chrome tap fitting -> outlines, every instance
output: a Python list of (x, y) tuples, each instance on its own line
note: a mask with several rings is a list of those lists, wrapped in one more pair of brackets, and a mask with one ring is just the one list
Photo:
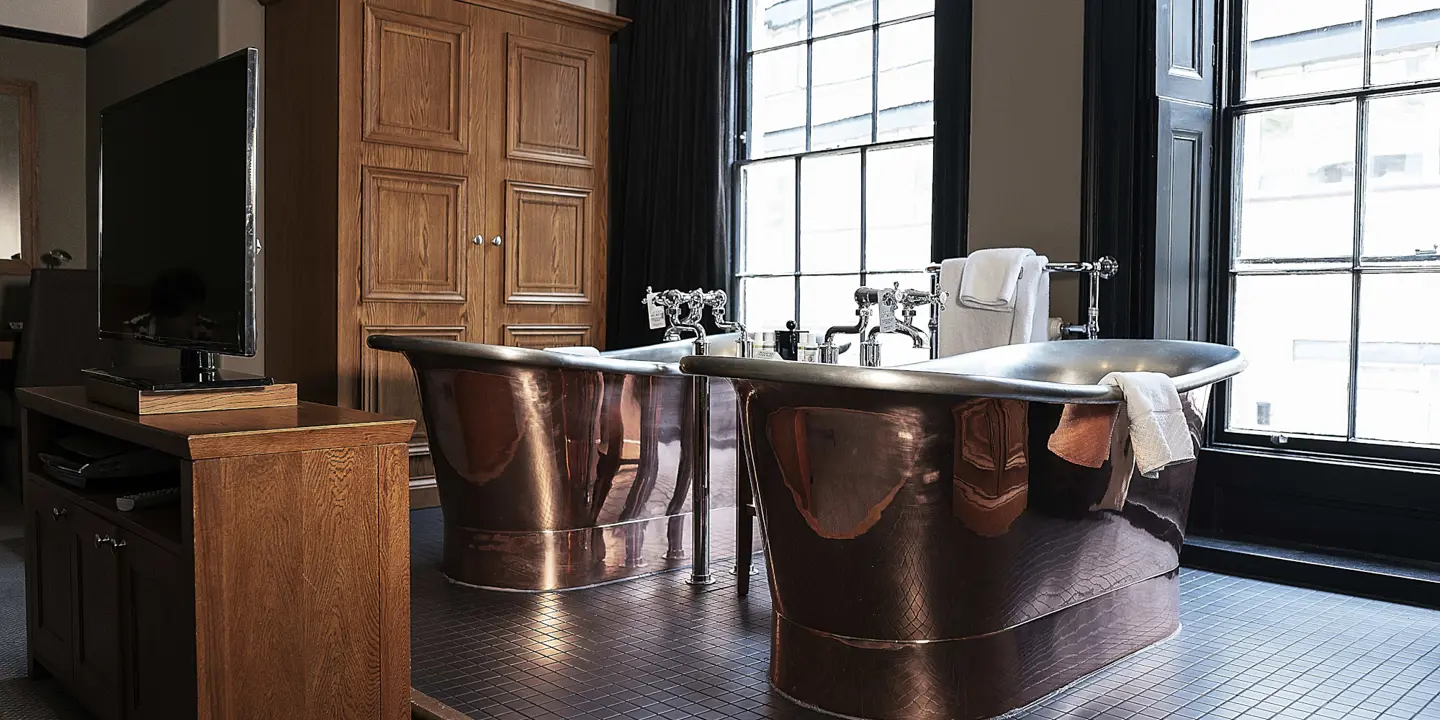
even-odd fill
[(839, 334), (855, 334), (863, 337), (869, 322), (872, 307), (876, 304), (878, 293), (875, 289), (863, 287), (856, 290), (854, 297), (857, 307), (856, 311), (857, 321), (853, 326), (832, 326), (825, 331), (823, 341), (818, 347), (819, 361), (826, 364), (838, 364), (840, 351), (839, 347), (835, 342), (835, 336)]
[(926, 347), (927, 333), (914, 325), (920, 305), (930, 305), (932, 309), (932, 337), (934, 333), (934, 318), (944, 307), (947, 294), (937, 291), (928, 292), (909, 289), (901, 290), (897, 281), (893, 287), (876, 291), (879, 321), (860, 344), (861, 352), (860, 362), (862, 367), (879, 367), (881, 363), (881, 347), (878, 335), (891, 333), (909, 336), (917, 349)]
[(737, 357), (746, 358), (754, 357), (753, 343), (749, 336), (745, 325), (737, 321), (727, 321), (728, 295), (724, 290), (716, 290), (706, 295), (704, 302), (710, 308), (714, 324), (720, 330), (730, 332), (738, 332), (739, 336), (737, 343)]

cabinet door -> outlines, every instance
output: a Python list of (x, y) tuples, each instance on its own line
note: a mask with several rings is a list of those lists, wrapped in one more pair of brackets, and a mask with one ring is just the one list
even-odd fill
[(76, 550), (73, 579), (74, 623), (72, 630), (73, 666), (73, 689), (79, 700), (100, 720), (119, 720), (119, 662), (118, 563), (117, 532), (113, 525), (78, 507), (73, 507), (70, 512)]
[(486, 212), (487, 228), (495, 239), (486, 249), (490, 325), (487, 335), (488, 342), (532, 348), (602, 344), (606, 275), (605, 240), (609, 40), (604, 33), (475, 6), (478, 50), (486, 73), (477, 87), (485, 122), (497, 128), (488, 145)]
[(71, 676), (72, 584), (74, 533), (71, 527), (71, 509), (68, 503), (40, 483), (27, 480), (25, 484), (26, 533), (27, 537), (27, 592), (29, 648), (32, 658), (39, 661), (46, 670), (68, 684)]
[(451, 340), (482, 341), (485, 322), (485, 256), (490, 237), (482, 223), (486, 194), (483, 165), (488, 136), (474, 90), (482, 70), (473, 51), (475, 35), (468, 4), (457, 0), (377, 0), (342, 3), (342, 83), (357, 99), (358, 114), (341, 113), (341, 274), (359, 281), (340, 283), (342, 365), (339, 403), (374, 412), (417, 419), (411, 454), (412, 478), (434, 476), (414, 374), (403, 356), (370, 349), (365, 340), (372, 334), (388, 334)]
[(127, 543), (119, 550), (120, 594), (120, 635), (122, 678), (122, 706), (126, 720), (172, 720), (195, 717), (197, 712), (195, 660), (193, 583), (187, 581), (190, 576), (180, 558), (140, 538), (123, 532), (121, 538)]

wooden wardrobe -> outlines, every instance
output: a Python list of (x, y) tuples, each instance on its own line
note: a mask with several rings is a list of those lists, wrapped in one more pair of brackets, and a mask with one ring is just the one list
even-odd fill
[(625, 20), (555, 0), (273, 0), (267, 9), (264, 65), (264, 352), (267, 374), (299, 384), (301, 398), (420, 420), (411, 444), (412, 488), (423, 488), (433, 473), (413, 375), (403, 356), (371, 350), (364, 342), (370, 334), (399, 334), (540, 348), (604, 343), (610, 36)]

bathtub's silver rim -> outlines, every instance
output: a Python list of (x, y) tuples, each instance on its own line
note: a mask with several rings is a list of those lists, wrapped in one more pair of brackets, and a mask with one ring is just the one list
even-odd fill
[(1167, 340), (1078, 340), (1003, 347), (947, 358), (888, 368), (869, 368), (722, 357), (687, 357), (679, 362), (682, 372), (715, 377), (911, 393), (992, 397), (1030, 401), (1076, 403), (1108, 403), (1124, 399), (1118, 387), (1016, 378), (993, 374), (1000, 365), (1022, 363), (1059, 350), (1078, 359), (1101, 360), (1121, 354), (1148, 353), (1155, 361), (1150, 366), (1159, 367), (1166, 359), (1194, 358), (1188, 365), (1198, 368), (1174, 377), (1177, 390), (1183, 393), (1232, 377), (1245, 369), (1247, 362), (1235, 348), (1208, 343)]

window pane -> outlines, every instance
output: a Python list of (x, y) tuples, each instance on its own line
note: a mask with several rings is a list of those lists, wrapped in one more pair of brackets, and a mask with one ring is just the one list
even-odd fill
[(741, 255), (741, 272), (750, 273), (794, 272), (796, 198), (795, 194), (794, 161), (786, 159), (743, 166), (742, 174), (743, 251)]
[(819, 37), (874, 24), (874, 0), (813, 0), (813, 19), (814, 37)]
[(917, 15), (934, 11), (935, 0), (879, 0), (880, 4), (879, 9), (881, 22)]
[(865, 267), (869, 270), (907, 270), (920, 269), (931, 262), (931, 205), (933, 145), (925, 144), (869, 151), (866, 159), (867, 189), (867, 234)]
[(792, 319), (795, 311), (795, 280), (792, 276), (779, 278), (745, 278), (741, 280), (743, 301), (742, 306), (743, 322), (749, 331), (784, 329), (786, 322)]
[(1246, 99), (1277, 97), (1359, 87), (1363, 79), (1362, 61), (1364, 44), (1363, 22), (1365, 15), (1365, 0), (1250, 0), (1245, 4), (1246, 16), (1245, 74), (1242, 83), (1242, 97)]
[(813, 79), (811, 148), (816, 150), (869, 143), (872, 136), (871, 122), (873, 53), (872, 32), (866, 31), (815, 42), (813, 46)]
[(756, 50), (802, 40), (808, 36), (806, 12), (807, 0), (751, 0), (750, 9), (750, 50)]
[(877, 141), (933, 136), (934, 60), (934, 43), (935, 35), (933, 19), (929, 18), (885, 27), (880, 30), (878, 94)]
[(1351, 276), (1347, 274), (1277, 276), (1242, 276), (1235, 278), (1233, 345), (1243, 352), (1251, 365), (1232, 382), (1228, 427), (1266, 432), (1343, 436), (1347, 434)]
[(1237, 135), (1243, 138), (1238, 154), (1237, 259), (1344, 257), (1347, 263), (1353, 252), (1355, 128), (1356, 103), (1351, 101), (1326, 105), (1266, 111), (1241, 116)]
[(827, 272), (858, 272), (860, 268), (860, 158), (858, 151), (845, 154), (804, 158), (801, 168), (801, 270), (806, 273)]
[(1372, 84), (1388, 84), (1440, 78), (1440, 0), (1374, 0), (1375, 26), (1372, 50)]
[(1367, 181), (1363, 251), (1367, 257), (1414, 257), (1440, 260), (1440, 166), (1440, 92), (1375, 99), (1369, 103)]
[(1377, 440), (1440, 444), (1440, 323), (1426, 320), (1433, 309), (1440, 306), (1440, 274), (1365, 274), (1361, 280), (1359, 357), (1356, 428), (1358, 437)]
[(800, 281), (801, 292), (800, 329), (810, 331), (819, 343), (826, 328), (838, 325), (853, 325), (856, 319), (854, 297), (855, 290), (860, 287), (859, 275), (802, 277)]
[(751, 123), (749, 146), (751, 158), (805, 151), (806, 86), (806, 50), (804, 45), (756, 54), (752, 59), (750, 107)]

